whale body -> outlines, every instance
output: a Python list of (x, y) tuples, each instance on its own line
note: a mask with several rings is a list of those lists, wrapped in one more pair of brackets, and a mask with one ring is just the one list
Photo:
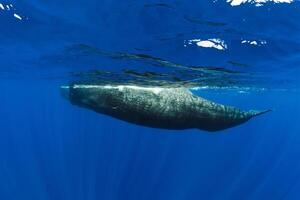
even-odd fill
[(170, 129), (177, 130), (190, 129), (194, 128), (209, 131), (217, 131), (233, 127), (244, 123), (254, 117), (270, 111), (271, 110), (259, 111), (243, 111), (237, 108), (216, 103), (195, 95), (185, 88), (152, 87), (146, 86), (122, 85), (98, 85), (75, 84), (67, 86), (61, 86), (61, 91), (62, 95), (75, 105), (93, 110), (99, 113), (111, 116), (118, 119), (139, 125), (156, 128)]

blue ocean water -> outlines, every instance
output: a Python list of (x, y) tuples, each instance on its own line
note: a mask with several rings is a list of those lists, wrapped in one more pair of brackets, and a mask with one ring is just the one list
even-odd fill
[[(210, 200), (279, 199), (296, 200), (300, 198), (300, 124), (300, 95), (299, 91), (300, 59), (300, 3), (296, 1), (271, 1), (260, 3), (253, 1), (200, 0), (196, 1), (165, 0), (161, 1), (65, 0), (18, 0), (0, 2), (0, 200), (58, 200), (131, 199)], [(94, 83), (128, 83), (138, 85), (172, 85), (188, 87), (196, 94), (223, 104), (235, 106), (244, 109), (273, 109), (270, 113), (257, 117), (242, 125), (215, 133), (210, 133), (195, 129), (180, 131), (157, 129), (139, 126), (74, 106), (60, 96), (59, 86), (75, 82)]]

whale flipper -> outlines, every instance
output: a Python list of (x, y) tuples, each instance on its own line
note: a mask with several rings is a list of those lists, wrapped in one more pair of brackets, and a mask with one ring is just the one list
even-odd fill
[(66, 98), (73, 104), (93, 110), (99, 113), (108, 115), (121, 120), (140, 125), (156, 128), (172, 129), (177, 130), (195, 128), (208, 131), (217, 131), (236, 126), (245, 122), (256, 116), (269, 112), (271, 110), (257, 111), (251, 110), (247, 112), (233, 107), (216, 103), (195, 95), (192, 92), (185, 88), (150, 87), (146, 87), (131, 85), (93, 85), (76, 84), (68, 86), (62, 86), (61, 89), (62, 96)]

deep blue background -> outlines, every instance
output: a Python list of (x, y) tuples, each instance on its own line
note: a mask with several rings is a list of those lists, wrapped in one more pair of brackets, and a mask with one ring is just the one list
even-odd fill
[[(7, 200), (29, 199), (34, 200), (69, 199), (73, 200), (114, 199), (169, 199), (173, 200), (216, 199), (300, 199), (300, 135), (300, 105), (299, 81), (300, 47), (300, 5), (296, 2), (292, 4), (269, 4), (262, 7), (247, 5), (232, 7), (224, 1), (166, 1), (172, 8), (156, 6), (152, 2), (138, 1), (89, 0), (85, 1), (57, 0), (46, 1), (29, 0), (21, 1), (0, 2), (4, 4), (12, 2), (17, 11), (0, 10), (0, 154), (0, 199)], [(227, 60), (235, 60), (250, 65), (244, 71), (263, 74), (267, 82), (256, 87), (265, 87), (269, 89), (241, 93), (237, 90), (200, 90), (195, 93), (220, 102), (247, 109), (253, 108), (258, 109), (272, 108), (273, 112), (256, 118), (241, 126), (213, 134), (197, 130), (173, 131), (154, 129), (133, 125), (74, 106), (59, 96), (59, 86), (73, 80), (65, 74), (100, 66), (87, 66), (74, 60), (58, 62), (50, 56), (60, 54), (66, 45), (82, 43), (111, 51), (137, 52), (135, 48), (146, 49), (152, 55), (188, 65), (213, 65), (227, 67)], [(223, 38), (227, 43), (229, 48), (225, 51), (183, 46), (185, 40), (196, 38)], [(185, 14), (201, 20), (224, 22), (226, 26), (219, 27), (190, 23), (184, 20)], [(251, 46), (244, 46), (239, 42), (244, 38), (251, 40), (267, 40), (267, 45), (259, 47)], [(24, 18), (20, 21), (13, 17), (13, 12), (17, 12)]]

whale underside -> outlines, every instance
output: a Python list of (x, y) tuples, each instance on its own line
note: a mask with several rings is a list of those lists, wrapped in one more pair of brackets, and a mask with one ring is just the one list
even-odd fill
[(61, 91), (62, 95), (75, 105), (93, 110), (99, 113), (111, 116), (118, 119), (132, 123), (149, 127), (178, 130), (189, 129), (194, 128), (209, 131), (217, 131), (233, 127), (244, 123), (255, 116), (268, 112), (270, 110), (260, 111), (243, 111), (237, 108), (216, 103), (192, 94), (188, 89), (184, 88), (152, 87), (147, 87), (128, 85), (96, 85), (75, 84), (67, 86), (62, 86)]

